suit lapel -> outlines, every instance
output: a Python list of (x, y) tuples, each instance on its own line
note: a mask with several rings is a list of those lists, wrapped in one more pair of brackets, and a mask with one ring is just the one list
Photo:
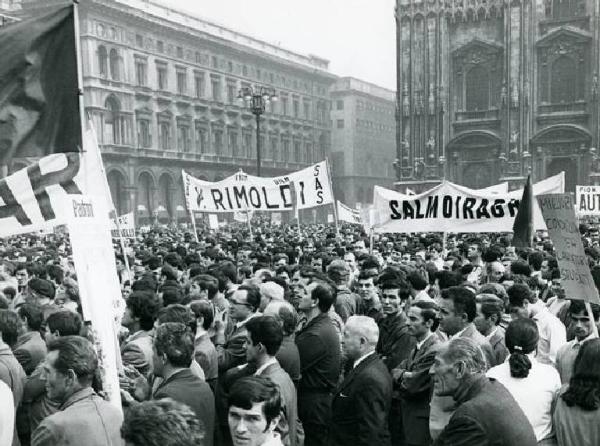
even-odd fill
[(358, 366), (353, 368), (348, 374), (345, 378), (342, 384), (340, 385), (338, 393), (340, 393), (351, 384), (356, 375), (369, 366), (373, 362), (377, 359), (377, 353), (373, 353), (363, 360)]

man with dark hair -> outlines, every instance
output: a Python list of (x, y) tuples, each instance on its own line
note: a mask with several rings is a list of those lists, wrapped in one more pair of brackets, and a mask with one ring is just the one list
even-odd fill
[(366, 315), (373, 318), (377, 323), (383, 316), (382, 306), (377, 291), (375, 283), (375, 276), (372, 275), (362, 270), (358, 277), (357, 283), (358, 293), (360, 300), (358, 307), (358, 314)]
[(437, 352), (431, 371), (435, 384), (434, 396), (452, 398), (457, 408), (448, 423), (434, 443), (434, 446), (478, 446), (494, 444), (500, 446), (534, 446), (538, 444), (532, 427), (523, 411), (507, 389), (498, 382), (485, 376), (486, 361), (478, 344), (468, 338), (456, 338), (441, 346)]
[(581, 346), (587, 341), (596, 337), (593, 330), (593, 324), (597, 324), (600, 318), (600, 307), (596, 304), (591, 304), (593, 320), (591, 320), (585, 306), (585, 302), (580, 300), (570, 300), (569, 313), (571, 322), (569, 328), (573, 331), (575, 338), (560, 347), (558, 350), (556, 358), (556, 367), (558, 371), (563, 385), (568, 384), (573, 373), (574, 363)]
[(201, 300), (191, 302), (190, 308), (196, 319), (196, 329), (194, 341), (194, 359), (200, 366), (204, 372), (205, 379), (215, 394), (218, 375), (218, 353), (213, 343), (210, 338), (209, 331), (213, 325), (214, 317), (214, 308), (210, 302)]
[(502, 320), (504, 312), (504, 305), (501, 299), (492, 294), (480, 294), (476, 297), (477, 315), (473, 322), (480, 333), (487, 338), (491, 345), (495, 356), (495, 364), (498, 365), (503, 363), (509, 354), (504, 341), (505, 330), (499, 325)]
[(299, 310), (305, 314), (308, 322), (297, 335), (296, 340), (300, 356), (301, 368), (301, 378), (298, 388), (298, 405), (299, 415), (305, 430), (306, 445), (326, 445), (331, 414), (332, 393), (338, 382), (340, 373), (341, 361), (340, 339), (328, 314), (333, 304), (335, 297), (332, 287), (319, 282), (314, 282), (308, 286), (299, 302)]
[(80, 444), (99, 446), (110, 446), (120, 444), (121, 440), (119, 428), (123, 420), (120, 410), (94, 393), (91, 384), (98, 365), (97, 357), (93, 346), (87, 339), (77, 336), (68, 336), (59, 339), (48, 345), (48, 353), (43, 366), (48, 397), (61, 403), (60, 410), (44, 419), (32, 435), (31, 446), (62, 446)]
[(130, 336), (126, 339), (121, 348), (122, 361), (124, 366), (132, 366), (142, 374), (147, 377), (152, 373), (152, 362), (153, 358), (152, 349), (152, 332), (159, 308), (159, 304), (157, 296), (153, 292), (147, 291), (135, 291), (127, 298), (125, 312), (122, 319), (121, 324), (129, 330)]
[(39, 278), (33, 278), (28, 282), (27, 289), (27, 296), (25, 300), (28, 302), (34, 303), (41, 307), (45, 318), (47, 318), (49, 314), (60, 309), (54, 302), (56, 292), (54, 284), (47, 280)]
[(83, 324), (81, 316), (77, 313), (66, 310), (60, 310), (50, 315), (46, 320), (45, 326), (44, 339), (47, 344), (59, 337), (73, 335), (79, 335), (81, 331)]
[(206, 431), (196, 415), (188, 406), (167, 398), (155, 401), (148, 401), (133, 405), (127, 410), (121, 430), (121, 436), (128, 446), (192, 446), (203, 445)]
[[(280, 437), (275, 431), (281, 411), (281, 398), (277, 385), (267, 378), (258, 376), (253, 376), (238, 380), (233, 384), (228, 397), (228, 423), (232, 440), (234, 446), (283, 446)], [(307, 446), (312, 443), (306, 442)]]
[(30, 375), (41, 361), (45, 358), (47, 352), (46, 345), (41, 336), (40, 330), (43, 320), (43, 309), (36, 304), (26, 303), (18, 308), (17, 313), (21, 321), (19, 329), (19, 336), (13, 348), (14, 355), (21, 364), (27, 375)]
[(218, 353), (219, 363), (219, 373), (223, 373), (233, 367), (243, 364), (245, 361), (245, 349), (244, 344), (246, 340), (247, 333), (245, 325), (248, 320), (257, 315), (257, 312), (260, 305), (260, 291), (256, 286), (241, 285), (233, 294), (230, 300), (231, 307), (229, 315), (233, 323), (229, 325), (229, 329), (226, 333), (226, 328), (221, 314), (215, 317), (215, 327), (216, 331), (215, 344)]
[(333, 260), (327, 268), (327, 274), (330, 280), (334, 282), (336, 289), (336, 298), (334, 306), (335, 310), (345, 324), (347, 318), (357, 313), (359, 297), (350, 291), (349, 286), (350, 272), (346, 263), (341, 260)]
[(412, 298), (412, 302), (424, 301), (428, 301), (432, 302), (433, 300), (427, 292), (428, 284), (426, 279), (420, 272), (416, 271), (411, 271), (407, 276), (407, 280), (410, 285), (410, 294)]
[(283, 340), (281, 345), (276, 354), (276, 358), (280, 365), (288, 374), (297, 387), (301, 376), (300, 369), (301, 371), (300, 358), (298, 348), (295, 342), (295, 333), (298, 319), (297, 314), (293, 306), (288, 302), (271, 302), (265, 310), (264, 315), (276, 318), (282, 326), (283, 334)]
[(153, 346), (154, 358), (154, 375), (163, 379), (154, 391), (152, 399), (170, 398), (187, 405), (193, 409), (206, 430), (205, 444), (209, 446), (213, 445), (213, 434), (215, 417), (214, 406), (214, 397), (208, 384), (193, 374), (190, 367), (192, 361), (194, 346), (193, 335), (189, 328), (181, 323), (168, 322), (158, 326), (155, 331)]
[(539, 336), (537, 355), (536, 359), (541, 363), (555, 366), (557, 353), (561, 346), (566, 344), (566, 331), (565, 327), (561, 321), (549, 311), (547, 307), (536, 298), (527, 285), (523, 284), (514, 284), (507, 291), (509, 298), (509, 311), (513, 319), (520, 318), (530, 318), (534, 320), (538, 326)]
[(401, 426), (402, 432), (401, 438), (406, 446), (428, 446), (432, 443), (429, 428), (430, 403), (433, 384), (429, 371), (433, 363), (437, 349), (440, 344), (439, 338), (434, 335), (439, 323), (437, 305), (432, 302), (423, 301), (412, 304), (408, 311), (408, 331), (415, 340), (416, 344), (409, 357), (391, 372), (394, 379), (394, 394), (398, 393), (401, 405), (400, 419), (390, 419), (390, 431), (396, 423)]
[[(473, 322), (477, 314), (475, 294), (463, 287), (451, 287), (443, 291), (441, 296), (436, 303), (440, 309), (440, 330), (451, 339), (466, 338), (473, 340), (482, 350), (488, 367), (496, 365), (495, 356), (490, 343), (476, 328)], [(431, 404), (430, 417), (430, 428), (434, 439), (448, 422), (454, 408), (451, 398), (440, 397), (434, 393)]]
[(281, 325), (275, 318), (268, 316), (262, 316), (251, 319), (247, 324), (246, 357), (249, 366), (247, 370), (257, 376), (267, 377), (278, 386), (281, 398), (282, 408), (282, 415), (278, 424), (278, 431), (285, 442), (291, 446), (296, 446), (298, 442), (297, 431), (297, 398), (295, 386), (290, 377), (280, 365), (276, 358), (277, 353), (283, 340), (283, 330)]

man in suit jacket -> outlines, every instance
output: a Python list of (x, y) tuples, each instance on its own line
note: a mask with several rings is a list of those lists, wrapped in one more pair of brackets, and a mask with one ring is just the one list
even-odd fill
[[(450, 340), (458, 338), (468, 338), (474, 341), (481, 349), (486, 360), (487, 368), (496, 365), (495, 356), (490, 343), (476, 328), (473, 322), (477, 314), (475, 295), (465, 287), (455, 286), (442, 291), (442, 296), (437, 301), (440, 311), (440, 329), (448, 336)], [(454, 403), (450, 397), (441, 398), (435, 391), (431, 401), (430, 418), (430, 431), (434, 440), (448, 422), (454, 409)]]
[(276, 354), (276, 358), (280, 365), (288, 374), (297, 387), (301, 374), (300, 372), (301, 368), (299, 351), (295, 341), (295, 331), (297, 324), (298, 317), (292, 305), (288, 301), (281, 302), (277, 301), (268, 304), (263, 314), (266, 316), (271, 316), (276, 318), (282, 326), (283, 332), (283, 340), (279, 349)]
[(209, 385), (204, 381), (194, 375), (190, 369), (194, 350), (194, 341), (193, 336), (186, 325), (182, 323), (167, 322), (160, 325), (156, 328), (154, 343), (155, 356), (154, 365), (154, 375), (163, 379), (154, 392), (152, 398), (156, 399), (169, 398), (187, 405), (195, 412), (206, 431), (204, 445), (212, 446), (215, 418), (215, 406), (214, 397)]
[(32, 373), (40, 362), (45, 358), (47, 351), (45, 341), (41, 338), (40, 330), (43, 320), (43, 310), (39, 306), (30, 303), (26, 303), (18, 308), (17, 313), (21, 320), (21, 325), (16, 343), (13, 347), (14, 355), (21, 364), (25, 372), (28, 376)]
[(474, 323), (479, 332), (487, 338), (491, 345), (494, 353), (495, 361), (495, 365), (502, 364), (505, 360), (509, 353), (505, 345), (504, 338), (505, 330), (499, 325), (502, 320), (502, 316), (504, 312), (504, 304), (501, 299), (492, 294), (481, 294), (477, 296), (477, 316), (474, 320)]
[(408, 358), (392, 371), (395, 387), (394, 394), (399, 393), (401, 405), (401, 423), (397, 420), (390, 419), (390, 430), (393, 423), (401, 424), (403, 429), (402, 437), (405, 446), (427, 446), (431, 444), (431, 439), (429, 428), (430, 403), (433, 385), (429, 371), (434, 361), (435, 355), (441, 343), (438, 337), (433, 333), (437, 330), (438, 322), (437, 307), (435, 303), (426, 301), (414, 302), (408, 312), (408, 331), (416, 339), (416, 345)]
[(73, 445), (110, 446), (122, 444), (120, 429), (123, 418), (120, 410), (94, 393), (91, 384), (98, 365), (98, 360), (93, 346), (89, 340), (79, 336), (65, 336), (48, 345), (49, 351), (44, 364), (47, 391), (50, 398), (61, 403), (59, 411), (45, 418), (33, 433), (31, 441), (31, 446), (62, 446)]
[(486, 362), (480, 348), (471, 338), (457, 338), (442, 346), (437, 353), (431, 372), (434, 378), (435, 386), (434, 392), (439, 396), (452, 396), (457, 407), (449, 422), (434, 443), (434, 446), (452, 446), (456, 445), (467, 446), (536, 446), (537, 441), (532, 427), (519, 405), (505, 387), (496, 381), (485, 376)]
[(224, 322), (216, 316), (215, 321), (216, 336), (214, 343), (216, 347), (218, 355), (219, 374), (224, 374), (227, 370), (245, 363), (245, 344), (247, 337), (247, 331), (245, 327), (246, 322), (256, 316), (260, 303), (260, 292), (258, 288), (254, 286), (242, 285), (232, 295), (230, 301), (231, 306), (229, 315), (233, 323), (231, 326), (231, 332), (226, 335)]
[(355, 445), (359, 446), (376, 445), (387, 446), (391, 445), (388, 424), (388, 419), (391, 403), (392, 380), (388, 370), (375, 351), (379, 334), (379, 330), (374, 320), (367, 316), (351, 316), (347, 321), (344, 333), (344, 349), (347, 359), (353, 363), (353, 367), (337, 390), (332, 403), (332, 416), (330, 432), (330, 445), (341, 446)]

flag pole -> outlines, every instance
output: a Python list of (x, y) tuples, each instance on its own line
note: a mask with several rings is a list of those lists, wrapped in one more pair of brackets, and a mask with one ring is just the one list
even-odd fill
[(332, 196), (332, 200), (334, 219), (337, 237), (340, 238), (340, 233), (339, 229), (338, 218), (337, 207), (333, 189), (331, 171), (330, 164), (327, 157), (325, 159), (327, 168), (329, 185), (331, 192)]
[(84, 97), (83, 80), (83, 68), (81, 56), (80, 35), (79, 10), (78, 12), (79, 4), (79, 0), (73, 0), (74, 37), (77, 74), (77, 93), (78, 97), (81, 139), (82, 148), (80, 146), (80, 152), (84, 152), (83, 144), (85, 133), (84, 127), (85, 119)]

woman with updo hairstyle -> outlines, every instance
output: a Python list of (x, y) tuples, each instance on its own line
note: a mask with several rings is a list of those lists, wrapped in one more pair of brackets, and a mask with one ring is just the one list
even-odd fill
[(564, 385), (557, 400), (553, 418), (559, 446), (600, 446), (600, 339), (585, 340), (580, 346), (573, 368), (573, 374), (568, 385)]
[(508, 326), (505, 335), (505, 344), (510, 354), (505, 362), (490, 369), (487, 373), (487, 377), (495, 379), (505, 386), (520, 406), (533, 428), (539, 445), (557, 445), (552, 419), (552, 408), (561, 384), (559, 374), (554, 367), (539, 362), (535, 359), (539, 337), (537, 325), (532, 319), (525, 318), (513, 320)]

